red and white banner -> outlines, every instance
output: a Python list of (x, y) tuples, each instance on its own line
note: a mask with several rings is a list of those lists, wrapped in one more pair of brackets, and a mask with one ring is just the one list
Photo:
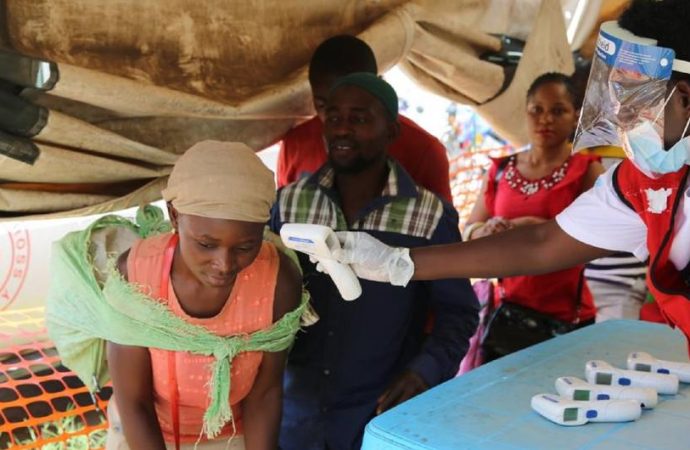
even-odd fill
[[(43, 220), (8, 222), (0, 222), (0, 311), (43, 306), (50, 287), (50, 267), (51, 251), (53, 243), (72, 231), (83, 229), (100, 216), (83, 217), (49, 220)], [(133, 208), (115, 213), (123, 216), (133, 218), (137, 208)]]

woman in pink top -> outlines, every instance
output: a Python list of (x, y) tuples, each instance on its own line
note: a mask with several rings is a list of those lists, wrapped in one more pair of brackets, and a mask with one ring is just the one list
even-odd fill
[[(301, 275), (291, 260), (261, 237), (275, 194), (273, 175), (245, 145), (205, 141), (189, 149), (176, 163), (164, 192), (174, 232), (139, 241), (117, 261), (122, 275), (150, 296), (157, 298), (173, 313), (220, 336), (247, 334), (264, 329), (298, 306), (301, 295)], [(107, 343), (109, 369), (113, 383), (114, 397), (109, 408), (110, 426), (106, 448), (147, 450), (175, 448), (225, 448), (230, 439), (232, 449), (276, 449), (281, 415), (282, 377), (287, 352), (242, 352), (232, 361), (231, 388), (229, 397), (233, 418), (214, 440), (206, 440), (202, 432), (203, 415), (208, 405), (211, 356)]]

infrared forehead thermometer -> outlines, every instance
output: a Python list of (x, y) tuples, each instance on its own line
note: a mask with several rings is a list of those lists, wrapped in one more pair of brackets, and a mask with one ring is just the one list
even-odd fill
[(577, 401), (550, 394), (538, 394), (531, 398), (531, 406), (538, 413), (549, 420), (560, 425), (569, 426), (583, 425), (588, 422), (623, 422), (637, 420), (641, 415), (641, 407), (639, 402), (634, 400)]
[(642, 352), (631, 352), (627, 359), (627, 365), (628, 369), (640, 371), (664, 374), (672, 374), (677, 376), (682, 383), (690, 383), (690, 363), (686, 362), (676, 362), (657, 359), (648, 353)]
[(659, 393), (664, 394), (675, 394), (678, 392), (679, 382), (678, 378), (674, 375), (619, 369), (612, 366), (603, 360), (587, 361), (585, 371), (586, 379), (589, 383), (606, 385), (625, 386), (653, 388)]
[(332, 229), (326, 226), (311, 224), (291, 224), (283, 224), (280, 231), (281, 241), (289, 248), (307, 254), (315, 258), (324, 268), (333, 281), (344, 300), (353, 300), (359, 297), (362, 292), (360, 283), (355, 274), (349, 266), (341, 263), (334, 259), (333, 252), (341, 248), (339, 240)]
[(652, 408), (658, 404), (658, 396), (656, 390), (650, 388), (591, 384), (577, 377), (561, 377), (556, 380), (555, 385), (556, 390), (560, 396), (568, 399), (582, 401), (607, 400), (617, 400), (626, 399), (638, 401), (642, 408)]

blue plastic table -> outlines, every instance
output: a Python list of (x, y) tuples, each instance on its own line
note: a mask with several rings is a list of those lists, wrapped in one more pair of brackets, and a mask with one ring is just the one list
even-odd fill
[(605, 322), (554, 339), (485, 365), (439, 386), (373, 419), (366, 428), (362, 450), (419, 449), (565, 450), (570, 449), (605, 450), (666, 449), (690, 449), (690, 384), (681, 384), (680, 392), (674, 396), (661, 396), (656, 409), (646, 410), (638, 421), (623, 423), (591, 423), (576, 427), (559, 426), (543, 418), (531, 409), (530, 400), (533, 395), (544, 392), (555, 392), (554, 381), (559, 376), (575, 376), (584, 379), (584, 364), (591, 359), (601, 359), (623, 369), (630, 351), (645, 351), (661, 359), (687, 361), (686, 341), (682, 334), (666, 326), (644, 322), (623, 320)]

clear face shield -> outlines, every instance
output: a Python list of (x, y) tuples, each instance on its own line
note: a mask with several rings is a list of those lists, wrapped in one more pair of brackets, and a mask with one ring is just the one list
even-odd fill
[(673, 70), (690, 74), (690, 63), (675, 59), (675, 52), (671, 49), (656, 46), (656, 40), (636, 36), (618, 26), (616, 22), (605, 22), (601, 27), (573, 147), (574, 152), (587, 148), (606, 145), (622, 147), (630, 160), (647, 176), (654, 177), (679, 170), (685, 164), (690, 164), (690, 138), (682, 139), (667, 151), (664, 146), (664, 108), (674, 91), (667, 93), (667, 86)]

